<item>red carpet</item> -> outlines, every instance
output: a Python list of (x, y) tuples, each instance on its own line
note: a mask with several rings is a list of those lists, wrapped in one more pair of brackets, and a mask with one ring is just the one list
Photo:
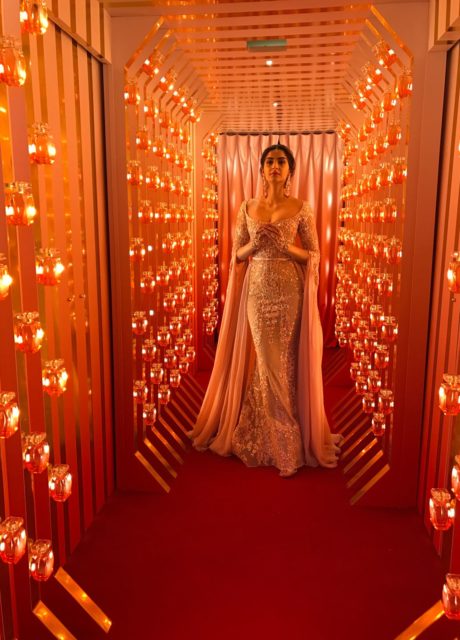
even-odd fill
[[(236, 459), (190, 451), (170, 494), (119, 493), (105, 506), (65, 568), (114, 622), (107, 637), (82, 613), (74, 612), (72, 631), (78, 639), (104, 638), (124, 640), (139, 638), (166, 640), (279, 640), (392, 640), (439, 599), (445, 572), (418, 517), (413, 512), (349, 507), (342, 470), (303, 469), (291, 479), (281, 479), (272, 468), (247, 469)], [(437, 640), (453, 640), (459, 627), (444, 618), (419, 638)], [(328, 389), (329, 398), (338, 396), (340, 389)]]
[[(66, 568), (114, 621), (109, 637), (120, 639), (137, 638), (183, 640), (284, 638), (318, 640), (391, 640), (439, 598), (444, 573), (418, 518), (413, 513), (348, 507), (341, 470), (304, 470), (291, 479), (281, 479), (273, 469), (246, 469), (238, 460), (191, 452), (170, 495), (119, 494), (104, 508)], [(454, 637), (452, 623), (448, 623), (445, 635), (432, 635), (437, 639)], [(102, 637), (85, 633), (77, 638)]]

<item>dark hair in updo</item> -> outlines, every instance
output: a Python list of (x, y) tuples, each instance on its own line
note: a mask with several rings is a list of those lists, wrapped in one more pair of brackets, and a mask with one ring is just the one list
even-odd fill
[(279, 144), (274, 144), (266, 148), (263, 152), (261, 156), (260, 164), (260, 168), (261, 174), (263, 171), (264, 163), (269, 152), (275, 150), (279, 150), (283, 152), (286, 156), (288, 162), (290, 175), (292, 176), (294, 174), (296, 163), (292, 152), (287, 146), (277, 143)]

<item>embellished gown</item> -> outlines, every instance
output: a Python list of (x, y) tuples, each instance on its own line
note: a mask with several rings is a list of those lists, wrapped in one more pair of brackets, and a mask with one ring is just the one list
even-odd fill
[(213, 371), (196, 425), (191, 433), (196, 449), (209, 448), (222, 455), (236, 454), (247, 466), (273, 465), (287, 476), (304, 464), (311, 465), (335, 466), (337, 462), (339, 436), (331, 435), (324, 410), (321, 366), (322, 354), (322, 333), (316, 299), (318, 281), (319, 249), (313, 212), (307, 203), (293, 216), (275, 222), (286, 242), (294, 243), (298, 234), (303, 248), (309, 251), (308, 265), (302, 265), (285, 254), (266, 238), (250, 260), (241, 263), (236, 260), (236, 251), (253, 239), (262, 222), (251, 218), (247, 212), (247, 203), (243, 202), (238, 213), (232, 255), (232, 263), (226, 301)]

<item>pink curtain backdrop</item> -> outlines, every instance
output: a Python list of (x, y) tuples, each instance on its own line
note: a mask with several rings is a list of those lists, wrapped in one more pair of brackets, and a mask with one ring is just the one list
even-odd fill
[[(309, 202), (315, 214), (321, 254), (320, 281), (318, 292), (318, 300), (325, 346), (336, 344), (334, 333), (334, 303), (337, 232), (337, 215), (340, 204), (339, 195), (341, 166), (340, 153), (340, 141), (335, 133), (308, 134), (281, 135), (279, 141), (292, 149), (296, 162), (296, 171), (291, 184), (291, 195)], [(278, 135), (225, 135), (219, 135), (218, 148), (219, 207), (219, 262), (221, 281), (221, 299), (223, 303), (227, 286), (232, 241), (237, 212), (242, 201), (262, 195), (262, 185), (259, 166), (261, 153), (266, 147), (278, 142)]]

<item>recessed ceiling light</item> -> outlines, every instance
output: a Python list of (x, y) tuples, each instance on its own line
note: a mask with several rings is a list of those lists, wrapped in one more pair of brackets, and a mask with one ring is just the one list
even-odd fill
[(273, 101), (273, 107), (276, 107), (274, 108), (278, 107), (278, 105), (279, 103), (275, 101), (274, 103)]
[(269, 59), (266, 60), (266, 65), (268, 66), (272, 66), (273, 64), (273, 60)]

